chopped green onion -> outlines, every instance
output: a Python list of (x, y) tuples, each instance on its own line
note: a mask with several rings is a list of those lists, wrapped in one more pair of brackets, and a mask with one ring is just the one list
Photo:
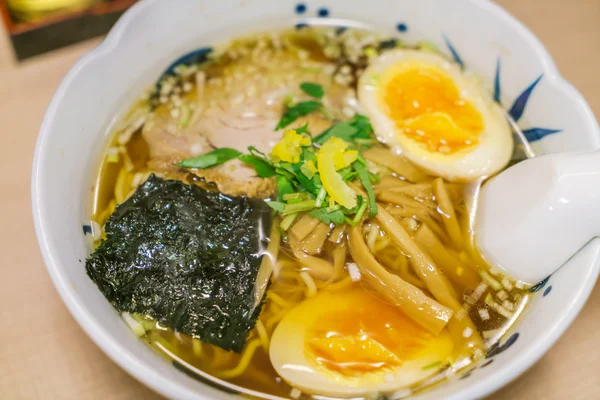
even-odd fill
[(118, 163), (120, 158), (119, 155), (119, 149), (115, 147), (112, 147), (108, 149), (106, 157), (106, 161), (109, 163)]
[(278, 212), (283, 212), (286, 205), (285, 203), (276, 201), (269, 201), (265, 203), (274, 210)]
[(145, 335), (146, 331), (141, 323), (136, 320), (132, 317), (130, 313), (126, 312), (122, 312), (121, 316), (126, 323), (134, 333), (136, 336), (141, 337)]
[(503, 287), (500, 282), (499, 282), (491, 276), (488, 272), (484, 270), (480, 270), (479, 273), (480, 277), (493, 289), (496, 291), (499, 291), (503, 289)]
[(367, 47), (364, 52), (367, 57), (370, 58), (377, 56), (377, 51), (375, 48), (371, 47)]
[(326, 208), (329, 213), (339, 210), (342, 207), (338, 204), (335, 204), (335, 202), (332, 206), (330, 201), (330, 205)]
[(282, 221), (281, 220), (280, 227), (283, 231), (287, 231), (299, 214), (298, 212), (287, 215)]
[(308, 199), (308, 194), (305, 192), (298, 192), (294, 193), (289, 193), (282, 196), (283, 200), (288, 202), (291, 200), (304, 200)]
[(422, 370), (427, 370), (438, 367), (442, 365), (442, 361), (438, 361), (427, 365), (423, 367), (422, 366)]
[(356, 214), (352, 221), (355, 224), (359, 222), (364, 214), (367, 207), (367, 202), (365, 201), (363, 201)]
[(292, 204), (287, 204), (284, 209), (282, 213), (284, 215), (288, 215), (294, 213), (311, 210), (315, 208), (315, 200), (309, 199), (311, 200), (306, 200), (298, 203)]
[(319, 208), (321, 205), (327, 194), (327, 193), (324, 187), (321, 187), (319, 192), (315, 203), (315, 207)]
[(284, 104), (286, 107), (290, 107), (293, 105), (293, 101), (294, 99), (292, 94), (290, 93), (288, 93), (284, 98)]
[(313, 179), (312, 178), (318, 170), (317, 169), (313, 161), (309, 160), (303, 163), (300, 168), (301, 172), (309, 179)]
[(178, 125), (179, 128), (182, 129), (187, 127), (190, 121), (192, 113), (190, 108), (187, 104), (183, 104), (180, 109), (181, 115)]

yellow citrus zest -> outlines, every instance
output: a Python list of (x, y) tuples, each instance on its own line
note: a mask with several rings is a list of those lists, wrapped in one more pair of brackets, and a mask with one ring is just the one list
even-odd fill
[(302, 153), (302, 147), (310, 146), (311, 142), (310, 138), (296, 133), (296, 130), (286, 130), (283, 137), (273, 148), (271, 154), (274, 161), (277, 162), (281, 161), (293, 163), (297, 163), (300, 161), (300, 157)]
[[(317, 155), (317, 159), (318, 169), (323, 186), (331, 198), (341, 205), (347, 208), (353, 208), (357, 203), (356, 198), (356, 194), (343, 180), (341, 176), (337, 171), (336, 164), (342, 165), (353, 157), (351, 156), (344, 156), (348, 144), (341, 139), (333, 137), (322, 145)], [(336, 163), (336, 155), (340, 161)], [(352, 151), (346, 152), (351, 153)]]

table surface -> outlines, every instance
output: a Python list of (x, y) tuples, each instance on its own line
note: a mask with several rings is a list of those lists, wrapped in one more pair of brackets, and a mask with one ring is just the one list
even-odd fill
[[(77, 325), (58, 296), (44, 267), (34, 234), (30, 205), (30, 172), (37, 132), (47, 106), (60, 81), (73, 63), (84, 53), (98, 44), (99, 40), (90, 41), (18, 64), (14, 60), (8, 39), (5, 35), (0, 40), (0, 123), (3, 138), (0, 150), (0, 180), (3, 205), (0, 209), (0, 362), (0, 399), (160, 399), (157, 395), (136, 382), (102, 353)], [(562, 74), (583, 93), (596, 115), (600, 117), (600, 0), (574, 0), (570, 2), (559, 0), (500, 0), (500, 4), (522, 21), (540, 38), (554, 57)], [(600, 381), (597, 370), (600, 360), (600, 286), (592, 294), (580, 315), (553, 348), (526, 373), (507, 387), (492, 395), (489, 399), (563, 399), (569, 396), (578, 399), (600, 399)]]

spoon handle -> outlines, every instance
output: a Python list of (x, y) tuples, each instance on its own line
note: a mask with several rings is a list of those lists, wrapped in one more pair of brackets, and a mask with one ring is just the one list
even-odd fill
[(475, 229), (477, 243), (484, 256), (493, 264), (498, 266), (511, 276), (527, 283), (536, 283), (558, 269), (593, 237), (600, 235), (600, 150), (591, 152), (560, 153), (541, 156), (521, 162), (493, 178), (482, 188)]

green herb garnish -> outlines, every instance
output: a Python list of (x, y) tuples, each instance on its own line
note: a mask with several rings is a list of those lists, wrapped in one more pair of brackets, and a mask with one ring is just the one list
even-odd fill
[(352, 120), (335, 124), (314, 138), (314, 142), (321, 145), (332, 137), (337, 137), (350, 143), (356, 142), (364, 147), (369, 147), (372, 143), (372, 137), (373, 129), (368, 118), (357, 113)]
[(423, 367), (422, 366), (422, 370), (428, 370), (434, 368), (435, 368), (442, 365), (442, 361), (438, 361), (427, 365)]
[(377, 213), (377, 207), (376, 203), (375, 194), (372, 186), (370, 177), (368, 172), (364, 164), (363, 164), (360, 159), (354, 163), (353, 162), (353, 167), (357, 173), (358, 177), (367, 193), (369, 201), (369, 209), (370, 207), (369, 217), (373, 218)]
[(270, 161), (264, 158), (249, 154), (239, 155), (239, 159), (243, 162), (248, 164), (254, 167), (258, 175), (262, 178), (269, 178), (275, 176), (275, 169)]
[(324, 96), (324, 92), (323, 88), (320, 84), (309, 82), (305, 82), (300, 85), (300, 88), (303, 92), (312, 97), (320, 99)]
[(203, 169), (213, 167), (224, 163), (240, 156), (242, 153), (237, 150), (230, 148), (220, 148), (207, 153), (203, 154), (193, 158), (183, 160), (175, 165), (185, 168), (190, 168)]
[(316, 209), (310, 212), (309, 211), (309, 215), (320, 220), (321, 221), (327, 224), (333, 223), (337, 225), (344, 224), (346, 219), (344, 214), (342, 210), (328, 211), (327, 208), (319, 208), (321, 209)]
[(350, 143), (357, 132), (357, 129), (352, 126), (349, 122), (342, 122), (332, 126), (328, 129), (316, 137), (315, 136), (314, 142), (320, 145), (324, 144), (328, 140), (332, 137), (337, 137), (346, 141)]
[(281, 118), (275, 129), (278, 130), (286, 127), (292, 123), (300, 117), (305, 116), (309, 114), (322, 108), (322, 103), (314, 100), (310, 100), (308, 101), (300, 102), (290, 106), (288, 108), (284, 113)]
[(294, 193), (294, 189), (292, 185), (292, 181), (286, 176), (283, 174), (278, 174), (280, 173), (276, 174), (276, 182), (279, 200), (282, 200), (284, 195), (292, 193)]

